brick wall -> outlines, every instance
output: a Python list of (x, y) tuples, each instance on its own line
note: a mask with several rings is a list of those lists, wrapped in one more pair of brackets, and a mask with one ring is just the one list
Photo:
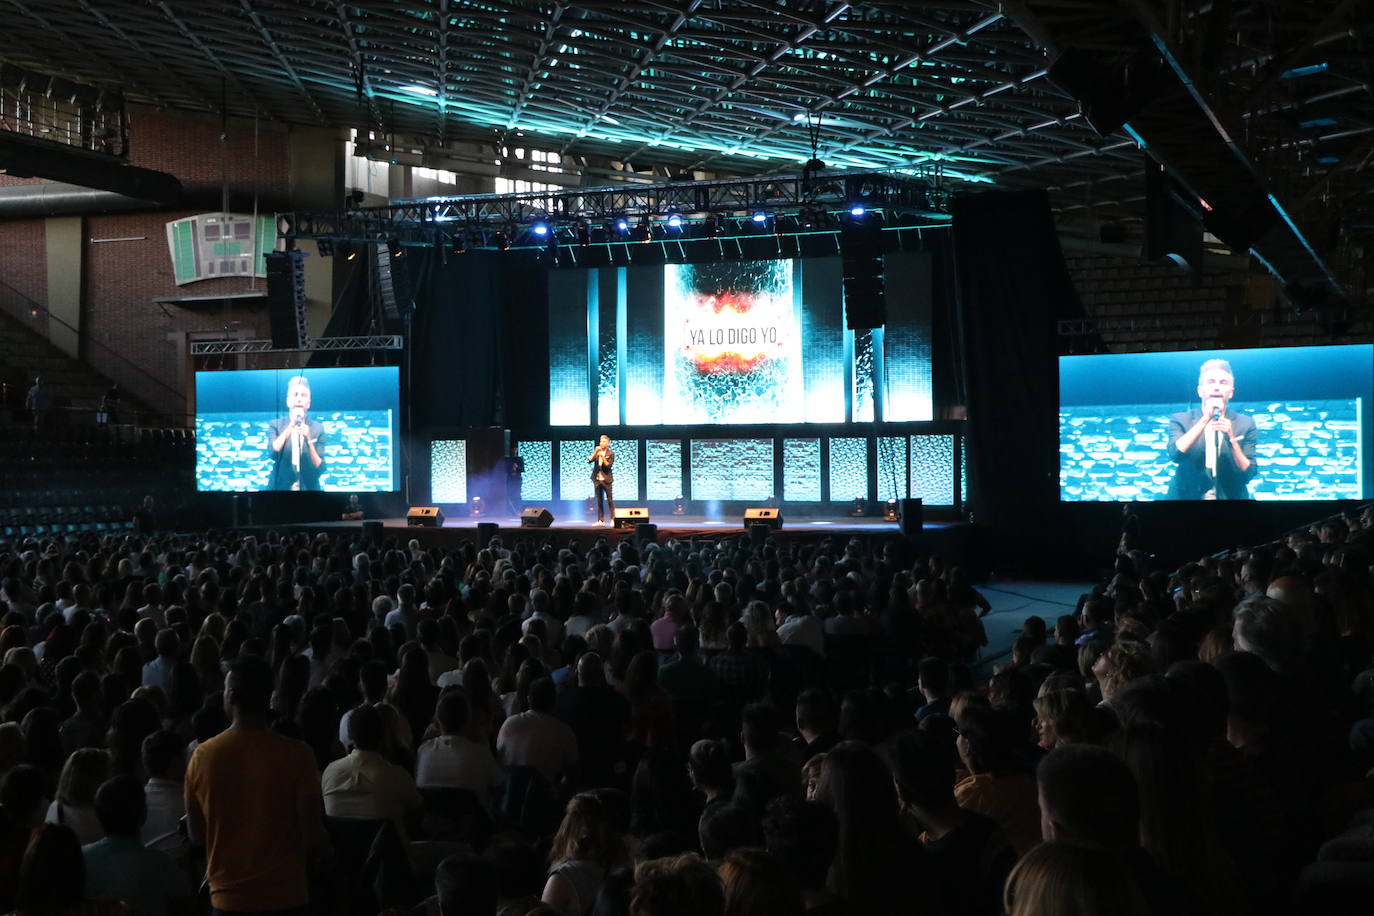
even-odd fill
[(47, 286), (44, 221), (39, 219), (10, 222), (0, 221), (0, 281), (32, 300), (43, 303), (47, 294)]
[[(182, 211), (120, 213), (87, 217), (85, 224), (85, 284), (83, 315), (86, 360), (153, 407), (177, 415), (183, 411), (185, 380), (177, 344), (167, 336), (175, 332), (250, 330), (256, 338), (270, 335), (264, 304), (216, 303), (191, 308), (156, 304), (153, 298), (178, 295), (203, 296), (265, 290), (265, 279), (211, 279), (179, 287), (174, 283), (164, 224), (216, 207)], [(287, 206), (290, 170), (287, 127), (234, 118), (223, 124), (217, 116), (134, 107), (130, 109), (131, 164), (176, 174), (187, 191), (218, 201), (220, 189), (226, 181), (236, 202), (258, 196), (264, 213)], [(0, 222), (0, 280), (42, 304), (47, 294), (43, 220)], [(92, 244), (89, 239), (134, 239)]]

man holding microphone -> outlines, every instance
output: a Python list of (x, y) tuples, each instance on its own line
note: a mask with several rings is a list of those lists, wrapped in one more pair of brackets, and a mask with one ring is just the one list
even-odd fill
[(1168, 454), (1178, 466), (1167, 498), (1177, 500), (1252, 499), (1247, 484), (1257, 474), (1255, 455), (1257, 428), (1251, 417), (1229, 410), (1229, 403), (1234, 394), (1234, 377), (1230, 364), (1224, 360), (1214, 359), (1204, 362), (1200, 369), (1197, 390), (1200, 406), (1188, 412), (1171, 415)]
[(295, 376), (288, 381), (286, 400), (288, 417), (271, 420), (269, 435), (274, 461), (270, 490), (321, 490), (320, 476), (325, 446), (325, 434), (322, 424), (306, 416), (311, 404), (311, 391), (308, 380), (303, 376)]
[(609, 436), (602, 435), (596, 448), (587, 461), (593, 465), (592, 478), (597, 504), (598, 519), (596, 524), (600, 526), (605, 524), (603, 500), (609, 505), (612, 520), (614, 524), (614, 506), (612, 493), (613, 483), (613, 465), (616, 454), (611, 450)]

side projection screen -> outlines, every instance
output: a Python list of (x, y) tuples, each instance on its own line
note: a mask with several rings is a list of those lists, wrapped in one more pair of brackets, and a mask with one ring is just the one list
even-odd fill
[(1060, 500), (1065, 501), (1136, 501), (1237, 499), (1268, 500), (1353, 500), (1370, 498), (1370, 398), (1374, 390), (1374, 345), (1362, 345), (1069, 356), (1059, 358)]
[(371, 492), (395, 490), (399, 403), (399, 370), (395, 367), (217, 371), (196, 373), (196, 481), (200, 491), (300, 491)]

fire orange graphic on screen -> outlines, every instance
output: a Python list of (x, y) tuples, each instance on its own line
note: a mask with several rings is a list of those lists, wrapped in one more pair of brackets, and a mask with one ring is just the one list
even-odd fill
[(757, 302), (754, 294), (731, 289), (715, 294), (696, 297), (693, 326), (709, 336), (708, 341), (685, 347), (687, 354), (698, 373), (723, 375), (746, 374), (780, 351), (780, 345), (774, 340), (766, 340), (757, 334), (756, 329), (742, 328), (739, 318), (750, 313)]

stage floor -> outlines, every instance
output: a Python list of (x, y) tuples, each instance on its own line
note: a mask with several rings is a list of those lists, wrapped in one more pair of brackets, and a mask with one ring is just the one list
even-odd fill
[[(399, 536), (404, 532), (422, 539), (470, 536), (480, 523), (495, 524), (501, 534), (533, 534), (548, 532), (562, 536), (603, 535), (614, 540), (635, 534), (635, 528), (598, 527), (594, 520), (556, 520), (547, 528), (522, 527), (518, 516), (445, 517), (442, 527), (408, 526), (406, 518), (368, 519), (380, 523), (387, 536)], [(842, 516), (829, 519), (800, 518), (793, 520), (784, 519), (784, 525), (775, 533), (780, 536), (815, 537), (886, 536), (900, 533), (900, 523), (884, 521), (881, 517), (853, 517)], [(658, 538), (718, 538), (737, 537), (747, 532), (741, 521), (686, 515), (669, 515), (651, 517), (650, 522), (657, 526)], [(927, 537), (945, 537), (972, 527), (965, 523), (926, 521), (922, 534)], [(281, 526), (298, 530), (356, 529), (362, 523), (355, 521), (324, 521)]]

